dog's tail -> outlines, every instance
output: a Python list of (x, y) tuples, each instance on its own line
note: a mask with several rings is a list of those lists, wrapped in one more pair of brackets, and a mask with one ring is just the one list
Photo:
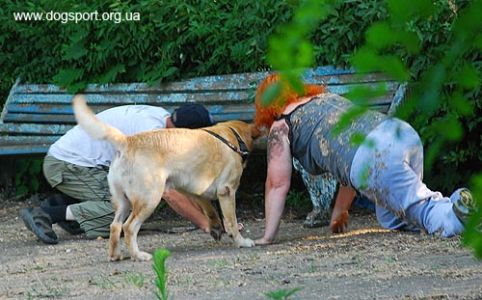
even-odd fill
[(87, 106), (85, 98), (81, 95), (76, 95), (73, 99), (73, 107), (75, 118), (80, 127), (86, 131), (89, 135), (95, 139), (103, 140), (107, 140), (113, 144), (115, 148), (120, 150), (125, 147), (127, 139), (125, 134), (124, 134), (119, 130), (105, 123), (98, 119), (92, 110)]

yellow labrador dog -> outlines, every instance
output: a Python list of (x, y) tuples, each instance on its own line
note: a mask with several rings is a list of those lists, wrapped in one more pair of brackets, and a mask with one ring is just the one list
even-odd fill
[[(149, 217), (160, 202), (164, 191), (174, 189), (198, 200), (205, 214), (210, 220), (210, 226), (220, 228), (221, 224), (216, 212), (211, 205), (210, 200), (219, 199), (227, 231), (233, 238), (236, 245), (240, 247), (251, 247), (255, 245), (251, 239), (243, 238), (239, 232), (235, 212), (235, 194), (239, 185), (244, 165), (244, 152), (240, 148), (243, 143), (249, 152), (253, 145), (253, 139), (260, 134), (254, 125), (238, 121), (223, 122), (205, 129), (162, 129), (145, 132), (130, 136), (125, 135), (117, 129), (100, 121), (87, 105), (82, 95), (76, 95), (73, 100), (74, 114), (79, 125), (93, 138), (108, 140), (118, 150), (108, 173), (108, 181), (115, 210), (115, 217), (110, 229), (109, 252), (109, 260), (121, 260), (119, 242), (122, 229), (132, 260), (151, 260), (151, 254), (138, 250), (137, 235), (142, 223)], [(130, 207), (132, 210), (126, 222), (122, 225), (129, 212)]]

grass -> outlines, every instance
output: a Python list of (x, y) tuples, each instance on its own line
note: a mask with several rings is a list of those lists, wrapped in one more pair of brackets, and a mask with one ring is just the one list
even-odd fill
[(144, 274), (136, 272), (128, 272), (126, 273), (125, 274), (125, 281), (129, 284), (131, 284), (139, 288), (142, 288), (144, 285), (145, 279)]
[(224, 267), (228, 266), (228, 260), (224, 258), (220, 258), (222, 259), (213, 259), (209, 260), (209, 265), (210, 265), (216, 268), (226, 268)]
[(318, 271), (319, 268), (317, 268), (319, 267), (313, 264), (312, 263), (308, 269), (309, 274), (310, 273), (314, 273)]
[(158, 249), (154, 252), (153, 261), (154, 261), (153, 268), (157, 277), (155, 283), (158, 289), (156, 293), (157, 299), (162, 300), (168, 300), (169, 294), (167, 288), (167, 283), (168, 275), (167, 270), (165, 266), (165, 261), (170, 255), (170, 251), (164, 248), (160, 248), (162, 249)]
[(264, 295), (270, 299), (277, 300), (287, 300), (297, 292), (302, 289), (299, 287), (297, 287), (289, 290), (285, 289), (280, 289), (275, 291), (264, 293), (266, 294)]
[(98, 276), (94, 277), (90, 280), (89, 279), (89, 284), (96, 286), (97, 286), (102, 289), (112, 289), (117, 287), (117, 284), (113, 281), (107, 276), (103, 275)]
[(42, 287), (40, 288), (33, 287), (28, 290), (25, 295), (26, 299), (51, 298), (57, 298), (64, 297), (66, 296), (67, 290), (63, 288), (60, 288), (48, 286), (42, 283)]

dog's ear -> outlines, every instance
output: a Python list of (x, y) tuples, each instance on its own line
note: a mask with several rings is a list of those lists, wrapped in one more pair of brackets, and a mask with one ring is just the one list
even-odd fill
[(251, 136), (253, 139), (259, 137), (261, 135), (261, 131), (256, 127), (254, 123), (250, 124), (249, 123)]
[(260, 136), (264, 136), (268, 134), (268, 132), (265, 127), (258, 128), (254, 123), (251, 123), (250, 126), (251, 137), (254, 139), (260, 137)]

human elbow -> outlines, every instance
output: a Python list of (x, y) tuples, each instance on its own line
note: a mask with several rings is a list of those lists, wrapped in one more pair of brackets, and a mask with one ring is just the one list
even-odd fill
[(288, 191), (290, 187), (290, 178), (268, 178), (268, 180), (266, 182), (266, 187), (264, 187), (268, 190), (271, 190), (275, 189)]

